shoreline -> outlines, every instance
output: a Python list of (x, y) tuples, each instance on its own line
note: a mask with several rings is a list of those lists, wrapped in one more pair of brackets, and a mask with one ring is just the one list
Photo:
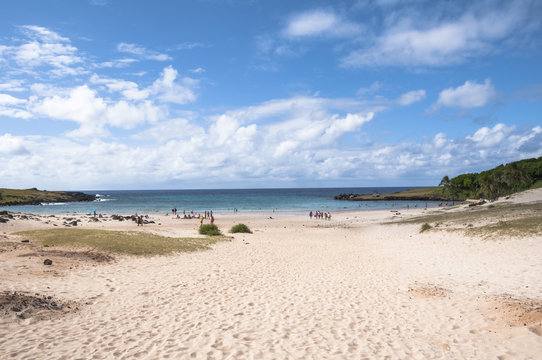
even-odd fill
[[(37, 216), (0, 223), (0, 294), (4, 301), (21, 301), (0, 312), (0, 336), (5, 354), (15, 358), (51, 357), (142, 358), (320, 358), (465, 358), (488, 359), (500, 358), (534, 359), (542, 352), (542, 234), (537, 232), (518, 237), (489, 232), (490, 238), (470, 234), (468, 224), (476, 228), (521, 216), (541, 216), (542, 191), (534, 191), (472, 208), (464, 205), (443, 209), (419, 209), (401, 210), (399, 215), (389, 210), (362, 210), (334, 213), (331, 220), (310, 220), (307, 214), (216, 214), (215, 224), (231, 239), (214, 244), (210, 250), (149, 257), (110, 254), (111, 260), (94, 250), (56, 247), (43, 248), (12, 233), (23, 230), (63, 228), (64, 216)], [(170, 237), (197, 237), (198, 219), (183, 220), (161, 214), (150, 216), (156, 223), (138, 227), (130, 221), (92, 221), (88, 215), (79, 215), (80, 223), (70, 229), (133, 231)], [(248, 224), (253, 234), (229, 234), (227, 229), (238, 223)], [(420, 225), (427, 218), (433, 228), (420, 234)], [(9, 309), (24, 303), (28, 306), (17, 313)], [(449, 220), (432, 220), (434, 216), (449, 216)], [(42, 264), (45, 258), (52, 258), (52, 266)]]
[[(358, 207), (318, 207), (303, 209), (280, 209), (276, 208), (262, 209), (237, 209), (241, 213), (255, 214), (262, 213), (274, 213), (303, 214), (318, 210), (339, 213), (354, 211), (385, 211), (397, 209), (406, 210), (408, 204), (410, 209), (420, 208), (424, 208), (427, 202), (427, 208), (435, 209), (444, 206), (438, 206), (441, 201), (403, 200), (397, 201), (388, 201), (392, 203), (389, 207), (371, 207), (359, 205)], [(4, 211), (23, 214), (48, 215), (85, 215), (89, 213), (85, 211), (70, 211), (66, 212), (44, 211), (31, 211), (34, 209), (24, 209), (24, 211), (17, 211), (17, 205), (10, 207), (0, 207), (0, 212)], [(147, 212), (140, 208), (132, 208), (132, 212), (126, 212), (126, 208), (121, 211), (113, 211), (109, 209), (100, 213), (107, 215), (120, 215), (124, 216), (136, 213), (143, 213), (151, 215), (162, 215), (166, 213), (170, 213), (172, 209), (151, 209)], [(233, 213), (234, 208), (224, 209), (210, 209), (194, 210), (194, 213), (211, 210), (218, 214), (228, 214)], [(39, 206), (33, 210), (40, 210), (47, 206), (58, 206), (56, 205), (39, 204), (41, 205), (22, 205), (25, 206)], [(182, 214), (183, 209), (178, 209), (178, 215)], [(185, 210), (188, 214), (193, 209)], [(88, 208), (95, 208), (95, 206), (89, 205)], [(376, 202), (381, 204), (381, 201)]]

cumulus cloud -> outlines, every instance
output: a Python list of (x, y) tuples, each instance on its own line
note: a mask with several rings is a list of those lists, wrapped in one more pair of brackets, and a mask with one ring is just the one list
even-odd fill
[(514, 130), (514, 126), (507, 126), (504, 124), (496, 124), (493, 128), (483, 127), (478, 130), (471, 136), (467, 136), (467, 139), (471, 140), (477, 147), (493, 147), (499, 144)]
[(24, 141), (22, 137), (13, 136), (8, 133), (0, 136), (0, 155), (24, 155), (29, 153), (24, 144)]
[(496, 91), (494, 87), (491, 83), (490, 79), (486, 79), (484, 83), (480, 84), (472, 81), (467, 81), (462, 85), (456, 88), (449, 88), (442, 90), (436, 103), (436, 107), (442, 106), (453, 107), (459, 107), (467, 109), (480, 107), (484, 106), (496, 97)]
[(110, 136), (110, 128), (131, 129), (146, 124), (153, 124), (168, 118), (170, 104), (184, 104), (197, 100), (193, 89), (197, 87), (199, 81), (186, 77), (179, 79), (177, 70), (168, 65), (152, 84), (142, 88), (137, 83), (121, 79), (116, 79), (100, 76), (96, 74), (92, 75), (86, 84), (66, 88), (58, 87), (43, 83), (35, 83), (30, 85), (30, 96), (26, 98), (17, 97), (7, 94), (0, 93), (0, 115), (12, 118), (26, 119), (37, 118), (45, 118), (53, 120), (62, 120), (74, 122), (78, 128), (69, 131), (65, 134), (74, 137), (105, 137)]
[(36, 114), (54, 119), (73, 121), (80, 125), (79, 129), (69, 132), (69, 136), (81, 137), (94, 136), (109, 136), (109, 131), (105, 128), (108, 126), (129, 129), (146, 122), (155, 122), (164, 116), (163, 110), (148, 101), (130, 103), (124, 100), (109, 103), (86, 85), (72, 88), (66, 96), (56, 95), (35, 101), (32, 106), (32, 111)]
[(285, 36), (294, 38), (299, 37), (306, 37), (319, 36), (334, 37), (351, 36), (360, 32), (361, 27), (357, 24), (350, 22), (334, 13), (334, 12), (318, 9), (299, 14), (291, 18), (283, 32)]
[(411, 91), (403, 94), (396, 100), (398, 104), (405, 106), (410, 105), (416, 102), (418, 102), (424, 99), (426, 95), (426, 94), (425, 90), (414, 90), (416, 91)]
[(186, 77), (181, 79), (180, 83), (176, 81), (179, 72), (171, 66), (167, 66), (162, 72), (160, 78), (156, 80), (150, 88), (150, 91), (158, 96), (158, 98), (165, 102), (180, 104), (184, 104), (190, 102), (196, 101), (196, 96), (193, 90), (197, 85), (199, 81)]
[[(339, 139), (348, 134), (359, 134), (365, 124), (373, 120), (375, 115), (369, 112), (347, 112), (339, 114), (331, 110), (335, 104), (329, 99), (311, 99), (296, 98), (276, 100), (219, 114), (210, 119), (211, 125), (206, 128), (196, 114), (153, 123), (147, 130), (138, 133), (134, 138), (142, 142), (133, 145), (118, 139), (99, 140), (94, 138), (75, 141), (60, 137), (38, 137), (25, 139), (8, 135), (0, 136), (0, 160), (4, 165), (0, 173), (6, 185), (31, 186), (39, 182), (43, 186), (82, 188), (141, 186), (139, 179), (144, 178), (147, 186), (160, 185), (164, 179), (176, 179), (177, 183), (204, 186), (220, 179), (221, 185), (241, 181), (245, 186), (265, 180), (268, 184), (302, 178), (318, 181), (354, 178), (362, 182), (380, 181), (384, 183), (400, 177), (420, 179), (420, 184), (427, 184), (428, 179), (439, 180), (442, 176), (491, 167), (506, 162), (528, 157), (542, 156), (542, 128), (519, 129), (501, 123), (490, 128), (483, 127), (464, 137), (451, 137), (441, 132), (428, 139), (414, 142), (357, 144), (346, 146)], [(15, 154), (26, 156), (24, 164), (16, 159)], [(270, 117), (276, 121), (267, 122)]]

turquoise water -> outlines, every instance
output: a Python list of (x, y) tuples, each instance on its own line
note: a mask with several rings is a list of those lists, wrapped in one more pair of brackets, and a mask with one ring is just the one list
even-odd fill
[[(384, 209), (398, 209), (417, 206), (425, 206), (425, 201), (411, 201), (407, 202), (395, 201), (371, 201), (357, 202), (334, 200), (334, 196), (343, 193), (371, 194), (376, 192), (381, 193), (391, 193), (408, 189), (413, 187), (383, 187), (364, 188), (326, 188), (274, 189), (176, 190), (134, 190), (112, 191), (83, 191), (90, 194), (98, 194), (100, 200), (92, 202), (64, 203), (2, 207), (0, 209), (14, 212), (63, 214), (64, 213), (88, 213), (94, 210), (98, 213), (107, 214), (129, 214), (138, 213), (146, 214), (170, 212), (175, 206), (181, 215), (183, 210), (199, 212), (209, 210), (221, 213), (231, 212), (235, 209), (246, 212), (262, 211), (301, 212), (316, 210), (334, 211)], [(427, 206), (437, 206), (437, 202), (427, 202)]]

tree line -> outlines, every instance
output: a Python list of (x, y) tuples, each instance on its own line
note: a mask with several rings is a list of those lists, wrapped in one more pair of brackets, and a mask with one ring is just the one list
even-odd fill
[(516, 192), (526, 190), (533, 187), (538, 187), (542, 186), (542, 157), (521, 160), (504, 165), (500, 165), (493, 169), (477, 173), (469, 173), (460, 175), (451, 179), (447, 176), (443, 177), (439, 185), (443, 194), (447, 195), (453, 200), (462, 200), (468, 198), (479, 198), (494, 199), (501, 196), (505, 196)]

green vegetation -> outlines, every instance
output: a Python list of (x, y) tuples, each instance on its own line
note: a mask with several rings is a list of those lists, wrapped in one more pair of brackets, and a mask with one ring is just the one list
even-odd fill
[(429, 201), (447, 201), (464, 200), (468, 198), (479, 198), (494, 199), (498, 197), (529, 189), (542, 187), (542, 157), (522, 160), (499, 166), (493, 169), (477, 173), (462, 174), (451, 179), (447, 176), (443, 177), (438, 187), (415, 188), (391, 194), (341, 194), (333, 197), (338, 200), (365, 201), (369, 200), (408, 201), (416, 200)]
[(252, 233), (252, 232), (247, 225), (241, 223), (233, 226), (230, 231), (230, 233)]
[(443, 194), (441, 189), (437, 187), (426, 187), (422, 188), (415, 188), (395, 193), (381, 194), (341, 194), (334, 197), (335, 199), (340, 200), (362, 201), (373, 200), (405, 201), (410, 200), (433, 200), (437, 201), (442, 200), (446, 200), (446, 196)]
[(199, 238), (173, 238), (141, 232), (133, 231), (113, 231), (82, 229), (52, 229), (48, 230), (39, 230), (19, 232), (15, 234), (31, 238), (39, 244), (45, 247), (59, 246), (68, 247), (88, 248), (109, 253), (113, 253), (143, 256), (164, 255), (179, 252), (188, 252), (209, 249), (210, 245), (225, 239), (225, 237)]
[(22, 190), (18, 189), (12, 189), (0, 188), (0, 206), (21, 205), (35, 205), (47, 202), (62, 202), (85, 201), (91, 201), (95, 200), (95, 195), (91, 195), (78, 192), (50, 191), (43, 191), (35, 188)]
[(513, 162), (505, 165), (501, 165), (493, 169), (477, 173), (462, 174), (451, 179), (447, 176), (443, 177), (439, 185), (441, 188), (441, 193), (447, 196), (451, 199), (482, 198), (494, 199), (498, 197), (507, 195), (532, 188), (542, 187), (542, 156), (537, 159), (535, 158)]
[(203, 235), (212, 236), (216, 236), (221, 235), (221, 233), (217, 226), (214, 224), (204, 224), (200, 226), (199, 230), (199, 234)]
[(531, 189), (533, 189), (542, 188), (542, 180), (537, 180), (531, 187)]
[(431, 225), (427, 224), (429, 223), (425, 223), (421, 226), (420, 233), (421, 233), (431, 229), (432, 228)]

